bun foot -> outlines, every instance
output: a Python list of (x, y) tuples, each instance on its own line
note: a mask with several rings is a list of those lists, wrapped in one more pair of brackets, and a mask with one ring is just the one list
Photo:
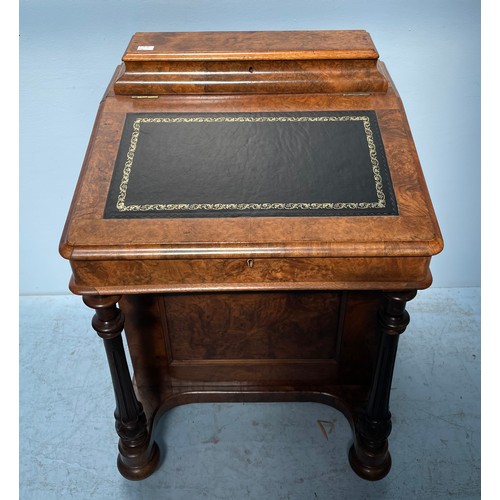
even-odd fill
[(141, 480), (148, 477), (154, 473), (158, 466), (160, 458), (160, 453), (158, 445), (154, 442), (153, 442), (149, 456), (149, 460), (145, 463), (141, 465), (128, 465), (124, 462), (128, 460), (120, 454), (118, 455), (117, 466), (120, 473), (123, 477), (129, 480)]
[(356, 474), (363, 479), (371, 481), (377, 481), (383, 479), (390, 471), (392, 463), (391, 457), (386, 446), (381, 455), (380, 450), (375, 454), (367, 450), (358, 448), (357, 449), (354, 443), (349, 450), (349, 460), (351, 467)]

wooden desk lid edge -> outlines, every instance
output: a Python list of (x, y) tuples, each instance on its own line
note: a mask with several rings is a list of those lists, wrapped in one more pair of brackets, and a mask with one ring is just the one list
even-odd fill
[(378, 59), (378, 54), (368, 32), (361, 30), (347, 30), (343, 31), (262, 31), (228, 32), (138, 32), (133, 36), (123, 57), (123, 61), (195, 61), (274, 60), (335, 59)]

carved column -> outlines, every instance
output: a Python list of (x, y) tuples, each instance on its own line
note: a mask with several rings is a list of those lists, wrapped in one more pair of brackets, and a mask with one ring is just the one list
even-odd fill
[(380, 341), (376, 366), (367, 404), (356, 425), (356, 435), (354, 444), (351, 448), (349, 458), (352, 468), (359, 476), (369, 480), (379, 480), (387, 475), (391, 467), (391, 457), (388, 450), (388, 437), (392, 429), (391, 416), (389, 408), (390, 393), (397, 350), (399, 335), (404, 332), (410, 321), (409, 315), (405, 308), (407, 302), (416, 296), (416, 290), (402, 292), (385, 293), (385, 301), (378, 314), (378, 324)]
[(116, 422), (115, 427), (119, 437), (117, 466), (120, 472), (125, 478), (133, 480), (140, 480), (153, 473), (159, 463), (159, 449), (148, 433), (147, 420), (141, 404), (136, 397), (127, 363), (121, 335), (125, 319), (123, 313), (117, 306), (120, 296), (83, 296), (84, 303), (95, 310), (95, 314), (92, 320), (92, 325), (99, 336), (103, 339), (111, 375), (116, 401), (116, 409), (114, 414)]

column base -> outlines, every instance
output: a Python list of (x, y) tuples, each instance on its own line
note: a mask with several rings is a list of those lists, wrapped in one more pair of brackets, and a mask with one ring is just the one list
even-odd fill
[(131, 466), (126, 464), (124, 460), (127, 460), (120, 454), (118, 455), (117, 462), (117, 466), (120, 473), (123, 477), (129, 480), (141, 480), (148, 477), (154, 473), (158, 466), (160, 458), (160, 451), (157, 443), (153, 441), (149, 455), (149, 459), (144, 464)]
[(353, 444), (349, 451), (349, 462), (354, 472), (360, 477), (365, 480), (376, 481), (383, 479), (390, 471), (392, 464), (391, 457), (386, 444), (385, 450), (379, 451), (376, 454), (368, 450), (362, 449), (359, 445)]

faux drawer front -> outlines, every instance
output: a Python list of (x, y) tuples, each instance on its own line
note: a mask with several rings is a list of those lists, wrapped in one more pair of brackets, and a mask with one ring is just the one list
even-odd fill
[(138, 293), (167, 291), (228, 290), (291, 289), (371, 289), (410, 288), (424, 288), (430, 284), (428, 275), (429, 257), (403, 257), (397, 258), (387, 257), (349, 258), (291, 258), (277, 259), (273, 258), (239, 259), (165, 259), (81, 261), (72, 261), (74, 281), (72, 288), (75, 293), (90, 293), (94, 291), (101, 293)]

